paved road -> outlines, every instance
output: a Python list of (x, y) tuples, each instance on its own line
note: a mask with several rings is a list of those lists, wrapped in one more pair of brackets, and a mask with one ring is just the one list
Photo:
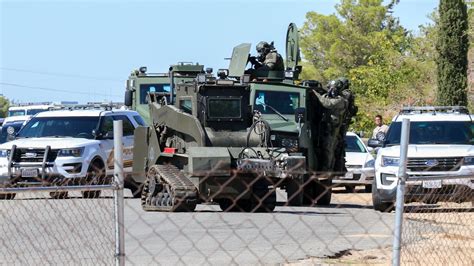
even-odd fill
[[(359, 193), (355, 197), (348, 194), (334, 194), (334, 205), (325, 208), (317, 207), (277, 207), (274, 213), (223, 213), (216, 205), (199, 205), (195, 213), (162, 213), (141, 211), (139, 199), (126, 198), (125, 220), (126, 230), (126, 247), (127, 263), (132, 265), (155, 264), (241, 264), (268, 264), (290, 262), (314, 256), (319, 257), (333, 255), (346, 249), (373, 249), (390, 245), (393, 220), (393, 214), (382, 214), (374, 211), (366, 204), (369, 194)], [(6, 262), (35, 263), (42, 261), (77, 264), (82, 263), (113, 264), (113, 207), (111, 198), (91, 199), (72, 198), (64, 200), (39, 199), (27, 200), (0, 201), (0, 261)]]
[[(138, 264), (160, 263), (165, 265), (178, 263), (191, 264), (269, 264), (291, 262), (314, 256), (320, 257), (327, 256), (349, 249), (372, 249), (391, 245), (393, 214), (383, 214), (373, 211), (370, 206), (363, 204), (353, 204), (339, 200), (340, 196), (335, 194), (335, 205), (326, 208), (298, 207), (277, 207), (274, 213), (222, 213), (217, 205), (199, 205), (196, 213), (142, 213), (138, 200), (128, 199), (126, 203), (126, 227), (127, 259), (129, 263)], [(354, 201), (361, 201), (357, 197), (367, 198), (369, 194), (358, 194)]]

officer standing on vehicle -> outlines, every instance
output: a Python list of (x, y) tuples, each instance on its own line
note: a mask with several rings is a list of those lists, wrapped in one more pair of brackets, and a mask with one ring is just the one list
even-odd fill
[(355, 97), (354, 93), (350, 89), (350, 83), (348, 79), (344, 77), (339, 78), (341, 89), (340, 93), (342, 97), (346, 100), (347, 104), (346, 108), (343, 112), (343, 117), (340, 131), (338, 137), (335, 158), (336, 158), (335, 167), (335, 171), (346, 171), (345, 162), (345, 135), (349, 128), (349, 126), (352, 122), (352, 118), (358, 113), (358, 108), (355, 104)]
[(340, 95), (340, 91), (342, 88), (342, 82), (339, 80), (332, 80), (328, 86), (328, 90), (326, 94), (322, 95), (314, 90), (313, 91), (323, 108), (320, 131), (320, 157), (321, 167), (317, 167), (322, 171), (333, 171), (336, 161), (336, 154), (338, 140), (344, 119), (344, 113), (347, 108), (348, 104), (346, 99)]
[(249, 61), (254, 65), (254, 69), (259, 70), (267, 70), (280, 71), (284, 71), (284, 63), (282, 57), (273, 46), (273, 42), (270, 44), (264, 41), (262, 41), (257, 44), (256, 49), (259, 55), (256, 57), (253, 56), (249, 57)]

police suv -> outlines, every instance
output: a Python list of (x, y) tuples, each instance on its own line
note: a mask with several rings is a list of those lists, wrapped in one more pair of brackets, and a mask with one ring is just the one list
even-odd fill
[[(114, 159), (113, 154), (113, 120), (123, 120), (123, 141), (124, 145), (123, 154), (125, 176), (131, 172), (134, 128), (145, 123), (137, 112), (128, 110), (93, 110), (66, 110), (42, 112), (33, 117), (18, 133), (15, 140), (0, 145), (0, 182), (9, 186), (103, 184), (110, 181), (113, 174)], [(88, 198), (99, 197), (100, 191), (83, 191), (82, 196)], [(66, 191), (65, 193), (51, 193), (52, 198), (67, 197)], [(0, 199), (12, 199), (15, 194), (0, 194)]]
[(465, 107), (455, 107), (412, 107), (402, 109), (398, 115), (394, 117), (386, 135), (377, 136), (377, 140), (369, 140), (369, 146), (379, 147), (375, 163), (375, 177), (372, 192), (374, 209), (381, 211), (391, 211), (395, 202), (400, 152), (401, 130), (402, 120), (407, 117), (410, 121), (409, 143), (407, 155), (407, 176), (405, 202), (420, 201), (427, 203), (435, 203), (439, 201), (451, 201), (460, 202), (473, 200), (474, 178), (474, 127), (473, 118)]

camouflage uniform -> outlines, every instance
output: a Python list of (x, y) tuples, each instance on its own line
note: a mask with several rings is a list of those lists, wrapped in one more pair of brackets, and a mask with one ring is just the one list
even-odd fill
[(344, 120), (344, 113), (347, 108), (348, 104), (345, 98), (341, 96), (329, 97), (329, 93), (322, 95), (314, 90), (313, 91), (322, 106), (321, 126), (319, 131), (320, 133), (318, 137), (319, 141), (318, 155), (319, 162), (318, 171), (326, 171), (333, 172), (336, 161), (336, 154), (338, 140), (342, 129), (342, 124)]
[(334, 169), (335, 171), (346, 172), (347, 170), (345, 166), (345, 135), (349, 128), (349, 126), (352, 122), (352, 118), (357, 115), (358, 109), (355, 103), (355, 96), (353, 92), (349, 88), (350, 84), (348, 79), (344, 78), (340, 78), (342, 88), (341, 89), (341, 96), (345, 99), (347, 103), (347, 107), (343, 114), (343, 119), (337, 143), (338, 143), (335, 153), (336, 160)]
[(265, 59), (263, 63), (263, 66), (259, 68), (259, 70), (261, 69), (279, 71), (284, 71), (284, 64), (282, 56), (274, 49), (273, 48), (265, 57)]

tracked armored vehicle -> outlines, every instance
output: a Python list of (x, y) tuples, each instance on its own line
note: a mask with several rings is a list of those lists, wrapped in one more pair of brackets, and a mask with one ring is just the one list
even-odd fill
[[(241, 44), (234, 48), (229, 70), (220, 70), (215, 78), (209, 71), (197, 73), (194, 79), (171, 83), (169, 92), (147, 92), (150, 117), (150, 127), (138, 127), (135, 133), (134, 168), (135, 180), (143, 184), (142, 205), (146, 211), (168, 211), (193, 210), (198, 202), (217, 202), (223, 210), (254, 211), (271, 211), (275, 207), (277, 186), (287, 190), (289, 205), (316, 204), (326, 205), (330, 203), (331, 195), (330, 183), (333, 175), (344, 175), (343, 169), (334, 169), (318, 174), (323, 168), (319, 160), (326, 155), (317, 147), (321, 140), (319, 133), (324, 126), (321, 122), (320, 105), (308, 94), (317, 90), (317, 81), (307, 81), (297, 86), (296, 81), (301, 70), (299, 59), (298, 33), (295, 24), (290, 24), (287, 34), (286, 71), (262, 71), (246, 68), (251, 44)], [(134, 108), (133, 101), (125, 104)], [(127, 89), (127, 94), (133, 95), (133, 91)]]

